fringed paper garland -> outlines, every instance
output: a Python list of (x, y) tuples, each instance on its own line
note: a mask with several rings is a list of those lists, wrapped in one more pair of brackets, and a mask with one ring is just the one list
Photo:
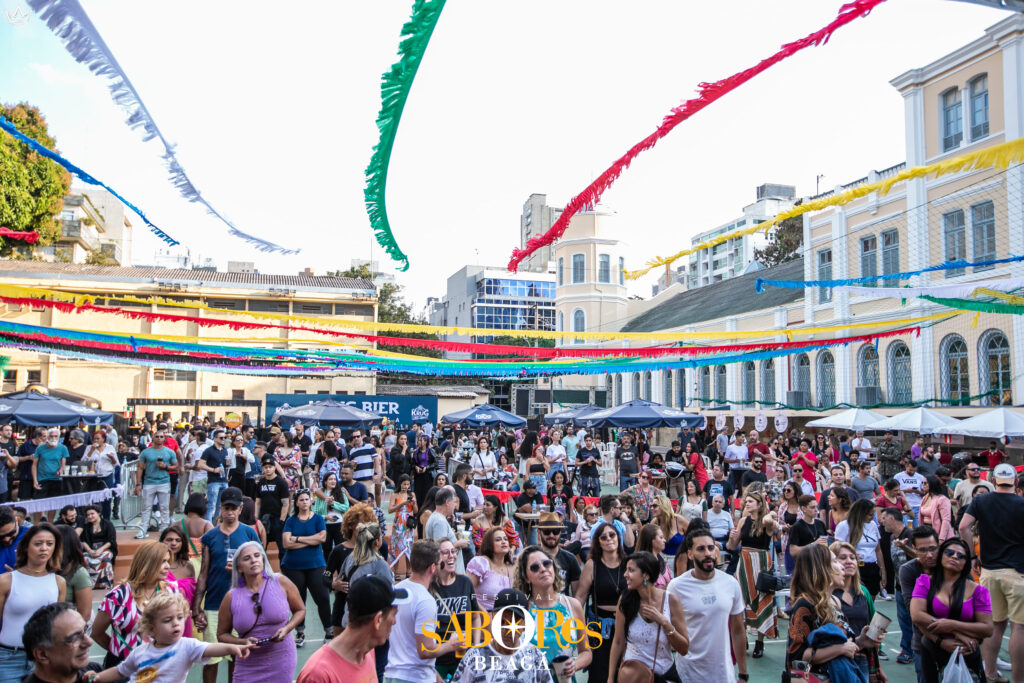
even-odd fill
[[(290, 255), (299, 253), (300, 249), (287, 249), (242, 231), (211, 205), (194, 185), (177, 158), (174, 147), (160, 130), (125, 72), (77, 0), (28, 0), (29, 5), (64, 44), (66, 49), (76, 61), (85, 65), (96, 74), (112, 81), (109, 87), (112, 99), (128, 113), (127, 123), (132, 129), (142, 127), (144, 131), (143, 142), (158, 138), (164, 149), (163, 157), (172, 183), (187, 201), (203, 205), (208, 212), (227, 226), (231, 235), (244, 241), (262, 252), (273, 252)], [(147, 224), (152, 226), (143, 214), (128, 204)]]
[(702, 250), (708, 249), (736, 238), (761, 231), (766, 234), (774, 227), (789, 219), (814, 211), (836, 206), (842, 206), (875, 192), (885, 195), (897, 184), (910, 179), (987, 169), (1005, 169), (1012, 165), (1024, 162), (1024, 137), (925, 166), (906, 169), (888, 178), (854, 188), (819, 199), (804, 202), (780, 213), (770, 220), (723, 234), (669, 256), (651, 259), (644, 268), (624, 273), (627, 279), (637, 279), (656, 267), (668, 265), (681, 258)]
[(918, 298), (956, 310), (1001, 314), (1019, 315), (1024, 314), (1024, 305), (1008, 303), (975, 301), (970, 299), (938, 297), (925, 295)]
[(1013, 289), (1024, 287), (1024, 280), (1017, 278), (1010, 280), (995, 280), (973, 283), (960, 283), (953, 285), (938, 285), (931, 287), (905, 288), (892, 288), (862, 287), (861, 285), (888, 280), (905, 280), (929, 272), (957, 269), (969, 267), (980, 267), (1024, 261), (1024, 256), (1013, 256), (1001, 259), (970, 262), (961, 259), (931, 266), (920, 270), (838, 280), (768, 280), (758, 277), (755, 282), (755, 291), (762, 294), (766, 286), (793, 289), (820, 287), (825, 288), (842, 288), (852, 294), (877, 298), (905, 298), (917, 296), (915, 292), (926, 293), (927, 289), (946, 288), (970, 289), (989, 285)]
[(553, 226), (546, 232), (529, 240), (523, 249), (515, 249), (508, 265), (509, 270), (515, 272), (522, 260), (541, 247), (551, 244), (564, 233), (572, 217), (582, 210), (596, 206), (603, 194), (639, 154), (652, 148), (675, 127), (723, 96), (776, 64), (806, 48), (825, 44), (837, 29), (867, 14), (885, 0), (856, 0), (841, 7), (838, 17), (823, 28), (803, 38), (783, 46), (778, 52), (747, 69), (717, 82), (699, 84), (698, 96), (673, 109), (656, 130), (631, 148), (579, 194), (570, 200)]
[(381, 136), (365, 172), (366, 180), (364, 195), (368, 217), (377, 240), (391, 258), (399, 263), (398, 270), (407, 271), (410, 264), (407, 255), (401, 250), (395, 239), (388, 219), (386, 203), (386, 185), (391, 153), (404, 107), (417, 72), (433, 31), (444, 7), (446, 0), (415, 0), (410, 19), (402, 27), (398, 61), (382, 76), (381, 89), (381, 107), (376, 123)]
[(0, 238), (19, 240), (24, 241), (29, 244), (34, 244), (39, 238), (39, 234), (34, 231), (15, 231), (6, 227), (0, 226)]

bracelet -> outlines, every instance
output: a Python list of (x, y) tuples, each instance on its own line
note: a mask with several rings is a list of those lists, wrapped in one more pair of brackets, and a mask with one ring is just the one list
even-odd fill
[(737, 674), (737, 675), (739, 679), (745, 681), (749, 681), (749, 674), (743, 673), (742, 673)]

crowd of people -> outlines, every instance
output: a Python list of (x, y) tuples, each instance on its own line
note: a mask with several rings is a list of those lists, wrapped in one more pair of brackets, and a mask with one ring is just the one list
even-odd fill
[[(385, 681), (397, 683), (539, 681), (749, 681), (747, 659), (764, 657), (764, 643), (788, 629), (784, 677), (828, 676), (832, 681), (886, 682), (885, 627), (875, 628), (875, 600), (895, 601), (900, 642), (896, 665), (914, 665), (919, 681), (937, 681), (955, 653), (978, 679), (1001, 683), (997, 654), (1008, 624), (1014, 681), (1024, 680), (1024, 526), (1005, 521), (1024, 518), (1021, 482), (995, 443), (977, 457), (952, 461), (921, 439), (905, 452), (889, 433), (873, 446), (863, 433), (761, 436), (758, 432), (681, 430), (666, 453), (655, 453), (644, 430), (601, 433), (579, 430), (457, 432), (449, 426), (343, 431), (274, 425), (257, 436), (251, 427), (155, 425), (115, 440), (110, 459), (104, 430), (82, 435), (113, 468), (137, 461), (132, 493), (141, 499), (142, 524), (126, 580), (113, 583), (117, 541), (108, 506), (69, 507), (30, 520), (14, 506), (0, 506), (0, 681), (182, 681), (193, 666), (211, 683), (222, 669), (236, 681), (270, 681), (295, 672), (302, 683)], [(51, 434), (64, 450), (60, 430), (42, 430), (30, 465), (31, 495), (45, 479)], [(306, 618), (317, 618), (326, 636), (300, 670), (296, 651), (307, 646)], [(0, 447), (9, 462), (22, 448), (5, 427)], [(87, 662), (94, 641), (106, 653), (102, 665)], [(93, 614), (92, 588), (108, 591)], [(507, 637), (491, 637), (491, 619)], [(276, 547), (279, 572), (266, 551)]]

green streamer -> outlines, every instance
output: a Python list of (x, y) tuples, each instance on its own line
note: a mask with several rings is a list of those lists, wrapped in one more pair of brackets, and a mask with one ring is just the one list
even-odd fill
[(365, 172), (366, 180), (364, 195), (368, 216), (377, 240), (391, 258), (400, 263), (399, 270), (406, 271), (409, 266), (408, 258), (395, 241), (387, 215), (386, 202), (386, 183), (391, 154), (398, 127), (411, 87), (435, 26), (445, 5), (445, 0), (415, 0), (410, 20), (403, 26), (399, 51), (399, 60), (382, 76), (381, 89), (381, 108), (376, 123), (381, 136)]
[(944, 298), (925, 295), (919, 298), (951, 308), (978, 312), (1019, 315), (1024, 314), (1024, 306), (1002, 302), (985, 301), (981, 301), (959, 298)]
[(714, 400), (694, 399), (694, 407), (712, 411), (729, 409), (733, 407), (754, 405), (763, 409), (780, 410), (798, 410), (816, 412), (824, 412), (837, 409), (858, 408), (864, 409), (887, 408), (914, 408), (933, 404), (949, 406), (969, 406), (988, 397), (998, 397), (1001, 393), (1001, 389), (993, 389), (987, 392), (967, 397), (955, 398), (939, 398), (935, 397), (911, 402), (884, 402), (869, 404), (854, 404), (843, 402), (825, 406), (803, 406), (777, 402), (767, 402), (756, 400), (730, 400), (720, 401)]

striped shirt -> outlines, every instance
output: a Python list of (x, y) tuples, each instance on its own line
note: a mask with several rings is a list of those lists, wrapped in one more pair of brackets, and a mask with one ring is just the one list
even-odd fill
[(374, 473), (374, 460), (378, 455), (375, 447), (365, 443), (364, 445), (353, 449), (349, 452), (349, 459), (354, 463), (355, 469), (352, 477), (357, 481), (363, 481), (371, 479)]

